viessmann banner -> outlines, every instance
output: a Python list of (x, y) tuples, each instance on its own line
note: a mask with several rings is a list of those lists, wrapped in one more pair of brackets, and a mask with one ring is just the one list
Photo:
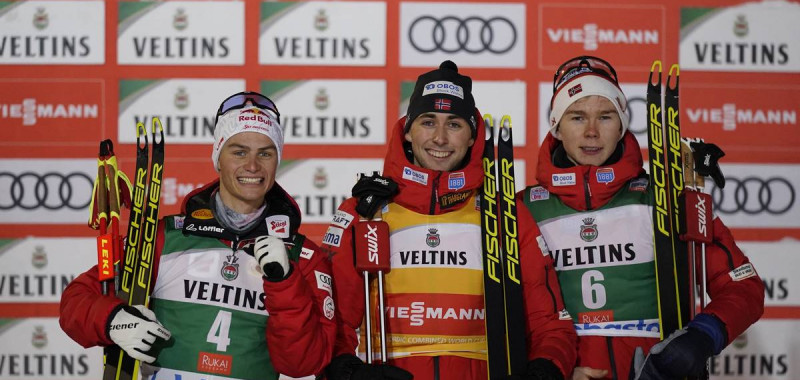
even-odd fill
[[(70, 78), (28, 79), (0, 79), (0, 125), (0, 146), (11, 147), (60, 147), (71, 146), (96, 147), (99, 140), (105, 136), (104, 120), (105, 108), (105, 82), (101, 79), (76, 79)], [(29, 154), (42, 155), (41, 148)]]
[[(607, 4), (570, 4), (562, 2), (539, 4), (539, 18), (536, 23), (538, 30), (538, 67), (552, 72), (567, 59), (579, 55), (591, 55), (605, 58), (611, 61), (617, 71), (635, 71), (648, 72), (653, 59), (664, 59), (666, 55), (666, 12), (663, 6), (656, 4), (635, 4), (625, 5), (619, 4), (611, 6)], [(636, 78), (627, 78), (628, 81), (636, 81)]]

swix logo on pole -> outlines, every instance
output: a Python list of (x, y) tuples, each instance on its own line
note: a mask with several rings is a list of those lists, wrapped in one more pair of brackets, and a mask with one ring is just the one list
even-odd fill
[(694, 205), (698, 212), (698, 220), (699, 232), (704, 236), (708, 236), (707, 232), (706, 211), (706, 199), (698, 194), (697, 196), (697, 203)]
[(686, 189), (680, 201), (685, 217), (685, 230), (681, 231), (681, 237), (683, 240), (700, 242), (708, 244), (712, 243), (712, 227), (709, 218), (712, 214), (712, 202), (710, 194), (704, 193), (689, 189)]
[(355, 253), (356, 269), (359, 271), (375, 272), (380, 271), (388, 271), (390, 267), (389, 258), (389, 239), (390, 237), (388, 225), (385, 221), (361, 221), (355, 224), (355, 231), (354, 235), (356, 248)]
[(379, 265), (378, 258), (378, 245), (377, 226), (373, 228), (373, 226), (369, 224), (366, 224), (367, 232), (364, 236), (367, 240), (368, 260), (372, 264)]

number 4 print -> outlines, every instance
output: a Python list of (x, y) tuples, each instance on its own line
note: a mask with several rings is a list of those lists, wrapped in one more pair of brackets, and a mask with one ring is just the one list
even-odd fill
[(229, 332), (232, 315), (232, 313), (228, 311), (222, 311), (221, 309), (218, 313), (207, 335), (207, 342), (216, 344), (216, 350), (220, 352), (225, 352), (230, 343)]

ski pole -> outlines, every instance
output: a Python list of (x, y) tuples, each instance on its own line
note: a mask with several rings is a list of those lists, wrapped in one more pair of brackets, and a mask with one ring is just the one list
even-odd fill
[(390, 237), (388, 224), (382, 220), (382, 213), (380, 209), (369, 219), (362, 216), (354, 226), (355, 258), (356, 270), (362, 273), (364, 279), (365, 305), (366, 353), (366, 360), (370, 365), (373, 361), (372, 313), (370, 305), (370, 274), (375, 274), (377, 279), (377, 288), (378, 318), (380, 326), (380, 360), (384, 363), (388, 360), (386, 337), (384, 282), (384, 274), (390, 271), (389, 241)]
[(97, 238), (97, 261), (98, 279), (101, 282), (102, 294), (108, 294), (108, 287), (107, 280), (114, 278), (113, 257), (113, 250), (111, 237), (107, 232), (107, 226), (109, 209), (108, 200), (108, 187), (105, 166), (105, 160), (107, 157), (107, 151), (106, 142), (102, 141), (100, 144), (97, 163), (98, 167), (97, 175), (94, 181), (92, 199), (90, 207), (90, 216), (88, 224), (90, 228), (99, 230), (99, 235)]
[(118, 275), (120, 252), (119, 220), (120, 210), (120, 201), (118, 185), (118, 171), (116, 158), (113, 151), (113, 144), (111, 140), (104, 140), (106, 151), (105, 167), (108, 186), (108, 206), (111, 229), (110, 233), (111, 237), (111, 247), (114, 277), (113, 275), (114, 292), (118, 291)]

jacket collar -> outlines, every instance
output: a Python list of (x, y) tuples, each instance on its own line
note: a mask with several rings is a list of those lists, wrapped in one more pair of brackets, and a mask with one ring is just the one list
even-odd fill
[(249, 231), (241, 234), (237, 234), (223, 227), (214, 216), (214, 196), (219, 188), (219, 180), (217, 179), (203, 187), (195, 190), (186, 196), (182, 205), (182, 214), (184, 215), (183, 234), (211, 237), (231, 242), (240, 242), (254, 239), (259, 236), (272, 235), (284, 238), (289, 238), (297, 233), (301, 220), (301, 214), (299, 208), (292, 197), (276, 182), (264, 197), (267, 205), (260, 217), (261, 222), (257, 224)]
[(384, 161), (383, 175), (391, 178), (398, 183), (398, 192), (394, 197), (392, 201), (415, 212), (423, 214), (441, 214), (464, 207), (477, 189), (482, 185), (483, 178), (482, 159), (483, 150), (485, 143), (485, 129), (483, 119), (476, 109), (477, 131), (474, 144), (468, 152), (468, 160), (465, 166), (459, 170), (447, 171), (440, 171), (423, 168), (414, 164), (406, 153), (405, 134), (404, 130), (405, 116), (395, 123), (387, 154)]
[(561, 145), (560, 141), (548, 134), (542, 144), (539, 154), (536, 178), (539, 184), (553, 194), (557, 195), (561, 201), (571, 208), (582, 211), (600, 208), (608, 202), (629, 181), (644, 173), (642, 155), (637, 141), (634, 135), (628, 130), (621, 141), (622, 151), (620, 159), (615, 162), (603, 166), (583, 165), (576, 165), (569, 167), (558, 167), (553, 163), (560, 161), (553, 154)]

